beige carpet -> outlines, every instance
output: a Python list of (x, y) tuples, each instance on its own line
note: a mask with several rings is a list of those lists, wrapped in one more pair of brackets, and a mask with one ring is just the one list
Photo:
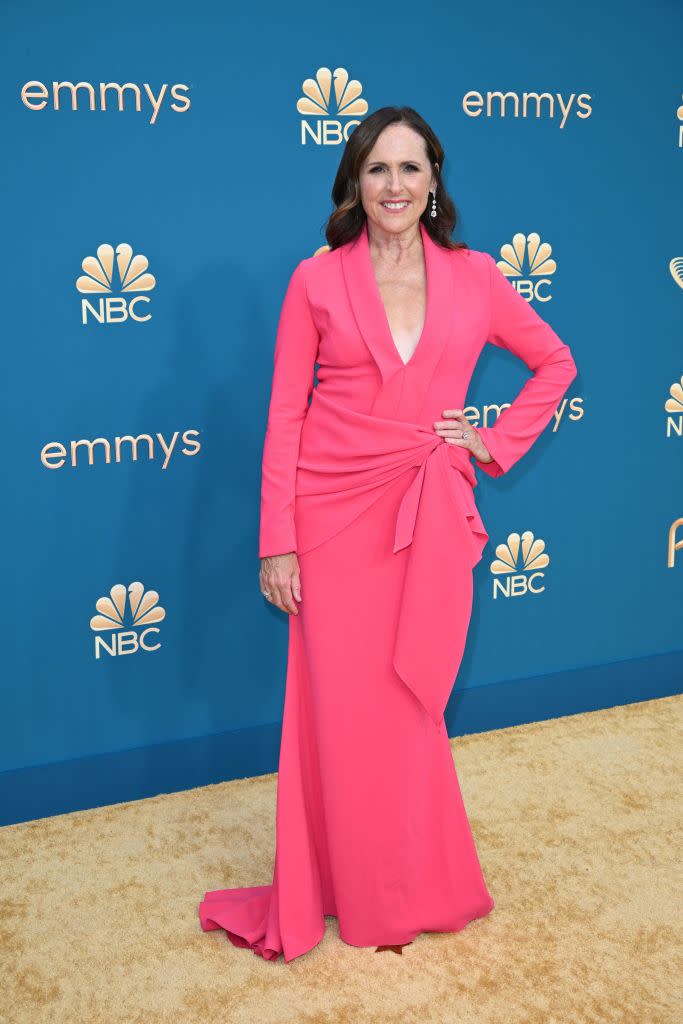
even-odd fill
[(289, 963), (267, 961), (229, 943), (223, 931), (201, 932), (196, 907), (206, 889), (270, 883), (274, 850), (275, 774), (0, 828), (0, 1020), (14, 1024), (136, 1024), (212, 1022), (319, 1024), (421, 1024), (425, 1022), (525, 1024), (681, 1024), (681, 851), (675, 831), (681, 824), (680, 733), (683, 699), (668, 698), (452, 740), (454, 759), (485, 876), (496, 905), (492, 913), (455, 934), (422, 934), (399, 955), (350, 946), (339, 940), (336, 918), (328, 917), (325, 939), (309, 953)]

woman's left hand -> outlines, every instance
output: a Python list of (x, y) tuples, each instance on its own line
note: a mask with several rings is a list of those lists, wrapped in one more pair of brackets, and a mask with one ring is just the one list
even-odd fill
[(493, 461), (492, 456), (484, 444), (478, 432), (467, 419), (462, 410), (458, 409), (451, 410), (447, 409), (442, 414), (450, 419), (443, 421), (435, 421), (434, 426), (435, 432), (441, 436), (449, 443), (464, 447), (471, 451), (475, 458), (484, 463)]

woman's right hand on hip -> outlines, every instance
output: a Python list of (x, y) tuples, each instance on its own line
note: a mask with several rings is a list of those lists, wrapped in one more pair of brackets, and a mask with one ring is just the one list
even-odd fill
[(268, 601), (287, 613), (298, 615), (298, 610), (296, 603), (302, 601), (300, 574), (298, 558), (295, 552), (263, 557), (260, 561), (260, 571), (259, 575), (261, 592)]

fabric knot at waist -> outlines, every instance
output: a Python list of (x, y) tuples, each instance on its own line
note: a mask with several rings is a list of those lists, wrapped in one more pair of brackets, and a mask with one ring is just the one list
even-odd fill
[(472, 568), (481, 558), (488, 536), (474, 501), (475, 474), (467, 449), (451, 444), (422, 425), (360, 413), (337, 404), (315, 389), (302, 430), (296, 476), (296, 524), (298, 553), (303, 554), (336, 534), (382, 496), (388, 484), (417, 467), (401, 499), (395, 524), (393, 553), (409, 548), (393, 656), (393, 667), (435, 723), (439, 726), (462, 659), (472, 606)]

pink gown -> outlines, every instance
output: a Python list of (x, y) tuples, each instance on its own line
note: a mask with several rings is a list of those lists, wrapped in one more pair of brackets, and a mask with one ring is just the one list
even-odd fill
[[(286, 963), (308, 951), (323, 938), (326, 914), (336, 916), (342, 941), (360, 947), (407, 944), (424, 931), (454, 932), (493, 909), (464, 807), (443, 716), (463, 654), (472, 606), (472, 571), (489, 539), (474, 500), (474, 464), (493, 477), (507, 471), (530, 447), (548, 423), (577, 371), (570, 349), (513, 287), (488, 254), (474, 250), (446, 250), (433, 241), (420, 221), (427, 275), (427, 314), (418, 347), (405, 365), (394, 343), (372, 265), (366, 226), (353, 242), (299, 262), (291, 277), (278, 323), (271, 397), (263, 455), (259, 557), (297, 551), (303, 599), (288, 620), (289, 642), (277, 792), (275, 859), (272, 884), (207, 891), (198, 908), (202, 930), (224, 929), (231, 942), (272, 961), (282, 953)], [(471, 374), (486, 341), (509, 348), (534, 372), (494, 424), (477, 427), (494, 461), (480, 464), (463, 446), (449, 444), (432, 430), (445, 409), (464, 409)]]

